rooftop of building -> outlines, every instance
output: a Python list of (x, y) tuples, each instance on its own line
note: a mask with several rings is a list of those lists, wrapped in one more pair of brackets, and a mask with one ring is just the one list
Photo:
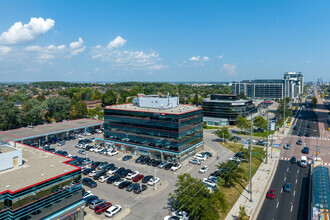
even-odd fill
[[(17, 143), (16, 146), (17, 148), (22, 150), (22, 156), (24, 163), (22, 166), (3, 171), (0, 172), (0, 177), (1, 181), (0, 188), (0, 193), (8, 190), (12, 192), (19, 191), (24, 189), (41, 183), (48, 180), (65, 174), (80, 169), (80, 168), (65, 163), (63, 163), (72, 159), (55, 154), (42, 150), (25, 145)], [(15, 143), (9, 142), (13, 145)]]
[(13, 148), (9, 146), (3, 145), (0, 143), (0, 153), (5, 153), (15, 151), (15, 148)]
[(0, 140), (6, 141), (11, 140), (13, 140), (26, 137), (31, 137), (54, 133), (63, 131), (70, 130), (77, 128), (81, 128), (99, 124), (103, 122), (104, 121), (99, 120), (89, 119), (80, 119), (76, 120), (72, 120), (55, 123), (36, 126), (31, 128), (30, 127), (26, 127), (18, 129), (3, 131), (0, 132)]
[(175, 114), (182, 114), (198, 110), (202, 110), (200, 109), (202, 108), (194, 106), (190, 105), (184, 105), (180, 104), (179, 107), (172, 108), (168, 109), (163, 109), (140, 107), (137, 106), (132, 104), (122, 104), (120, 105), (116, 105), (106, 106), (105, 109), (117, 110), (130, 111), (145, 112), (156, 113)]
[(227, 103), (245, 103), (250, 102), (253, 100), (239, 99), (235, 100), (225, 99), (218, 100), (218, 99), (205, 98), (201, 100), (204, 102), (212, 102)]

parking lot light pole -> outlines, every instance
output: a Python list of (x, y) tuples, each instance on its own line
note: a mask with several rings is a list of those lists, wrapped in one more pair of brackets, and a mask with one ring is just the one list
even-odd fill
[(251, 114), (251, 120), (250, 137), (250, 141), (249, 158), (249, 186), (250, 198), (250, 202), (253, 202), (252, 197), (252, 158), (251, 160), (252, 156), (252, 135), (253, 123), (253, 119)]

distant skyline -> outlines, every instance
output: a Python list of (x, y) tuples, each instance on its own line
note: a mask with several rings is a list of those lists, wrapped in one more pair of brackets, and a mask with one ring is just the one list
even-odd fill
[(125, 0), (117, 1), (58, 0), (54, 1), (15, 1), (0, 1), (0, 82), (43, 81), (116, 82), (120, 81), (209, 82), (224, 82), (249, 79), (283, 79), (283, 72), (302, 72), (306, 81), (316, 81), (318, 77), (330, 82), (330, 40), (330, 2), (324, 0), (316, 1), (288, 1), (280, 0), (258, 1), (254, 0), (194, 1), (189, 0), (175, 1), (129, 1)]

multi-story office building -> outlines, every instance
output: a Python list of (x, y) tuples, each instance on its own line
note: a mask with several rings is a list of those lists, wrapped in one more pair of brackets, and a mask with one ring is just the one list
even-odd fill
[(256, 107), (251, 100), (245, 100), (239, 99), (238, 95), (228, 95), (212, 94), (210, 97), (202, 100), (203, 114), (203, 120), (209, 125), (216, 125), (223, 126), (235, 124), (239, 115), (245, 117), (252, 114), (258, 112)]
[(233, 94), (240, 95), (238, 94), (244, 93), (247, 97), (251, 98), (274, 99), (283, 99), (283, 97), (289, 97), (292, 99), (297, 99), (302, 92), (303, 94), (303, 88), (304, 84), (303, 77), (302, 73), (298, 72), (288, 72), (284, 74), (284, 79), (266, 79), (250, 80), (236, 81), (232, 83), (232, 90)]
[(203, 121), (201, 108), (189, 105), (179, 105), (179, 101), (177, 97), (144, 96), (133, 100), (133, 104), (114, 105), (105, 107), (104, 112), (104, 125), (105, 131), (103, 140), (111, 144), (115, 145), (117, 149), (136, 154), (147, 155), (153, 158), (160, 159), (166, 159), (171, 158), (178, 161), (186, 159), (189, 155), (193, 154), (199, 149), (203, 149), (203, 133), (202, 129)]
[(71, 159), (32, 147), (14, 142), (0, 142), (0, 167), (5, 167), (6, 171), (0, 171), (0, 219), (30, 220), (37, 219), (52, 219), (71, 220), (75, 219), (79, 220), (84, 218), (84, 203), (82, 199), (81, 168), (66, 163)]

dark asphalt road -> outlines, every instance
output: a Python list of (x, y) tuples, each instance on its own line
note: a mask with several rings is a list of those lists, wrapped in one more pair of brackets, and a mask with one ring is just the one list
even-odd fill
[[(292, 129), (292, 135), (298, 135), (300, 131), (301, 133), (302, 131), (302, 135), (305, 136), (306, 132), (310, 132), (310, 137), (319, 137), (320, 135), (319, 130), (318, 119), (317, 115), (313, 109), (311, 108), (305, 108), (301, 110), (299, 115), (298, 116), (295, 126), (298, 129)], [(311, 127), (309, 128), (307, 127), (308, 123)]]
[[(271, 187), (276, 190), (276, 195), (274, 201), (266, 198), (260, 211), (259, 215), (257, 219), (260, 220), (278, 220), (287, 220), (291, 219), (293, 220), (297, 219), (302, 220), (307, 219), (308, 195), (308, 188), (309, 168), (301, 168), (296, 165), (298, 164), (291, 164), (287, 161), (280, 160)], [(286, 182), (290, 182), (292, 185), (292, 192), (283, 192), (283, 186)]]

